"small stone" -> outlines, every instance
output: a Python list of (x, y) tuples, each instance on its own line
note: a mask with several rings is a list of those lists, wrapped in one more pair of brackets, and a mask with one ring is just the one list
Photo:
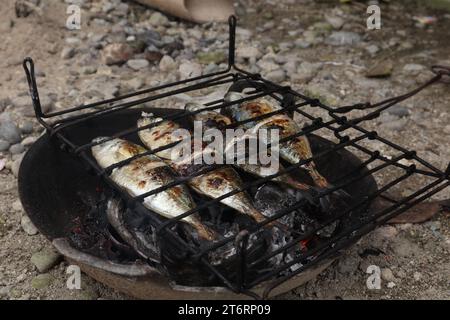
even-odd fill
[(19, 154), (25, 151), (25, 147), (20, 143), (12, 145), (11, 146), (9, 150), (10, 153), (13, 154)]
[(344, 31), (334, 31), (327, 39), (327, 43), (334, 46), (342, 46), (353, 45), (359, 43), (361, 40), (361, 36), (358, 34), (354, 32)]
[(93, 66), (84, 66), (86, 67), (82, 67), (81, 72), (82, 74), (87, 75), (93, 74), (97, 72), (97, 68)]
[(46, 272), (56, 265), (59, 261), (61, 257), (59, 253), (52, 249), (47, 248), (33, 254), (30, 261), (37, 269), (40, 273), (44, 273)]
[(286, 74), (284, 70), (280, 69), (269, 72), (265, 76), (267, 79), (276, 83), (279, 83), (285, 80), (286, 78)]
[(169, 23), (169, 19), (164, 15), (159, 12), (154, 12), (150, 17), (148, 21), (150, 25), (155, 26), (164, 26), (168, 24)]
[(395, 287), (397, 285), (393, 282), (388, 282), (387, 287), (387, 288), (391, 289)]
[(160, 61), (163, 56), (163, 55), (161, 52), (157, 51), (146, 51), (144, 55), (145, 59), (146, 59), (151, 63), (155, 64), (160, 62)]
[(369, 54), (374, 55), (379, 52), (380, 48), (377, 45), (373, 44), (371, 45), (370, 45), (365, 48), (366, 50)]
[(259, 59), (262, 55), (262, 54), (257, 47), (251, 46), (245, 46), (238, 48), (236, 51), (236, 55), (239, 57), (246, 59), (250, 59), (254, 58), (255, 59)]
[(381, 278), (386, 281), (391, 282), (395, 281), (396, 280), (393, 273), (391, 269), (387, 268), (382, 268), (381, 271)]
[(37, 228), (36, 228), (27, 215), (23, 215), (21, 219), (21, 224), (22, 228), (28, 235), (32, 236), (37, 234), (38, 232)]
[(226, 56), (224, 52), (222, 51), (213, 51), (209, 52), (201, 52), (197, 53), (197, 58), (200, 63), (204, 64), (208, 64), (212, 63), (219, 64), (222, 62), (226, 61)]
[(144, 84), (142, 79), (136, 77), (129, 80), (124, 83), (126, 87), (130, 89), (135, 91), (138, 90), (143, 87)]
[(394, 131), (400, 131), (405, 128), (405, 127), (407, 123), (407, 119), (403, 118), (404, 119), (400, 119), (382, 123), (382, 127), (389, 130)]
[(9, 150), (10, 144), (9, 142), (4, 140), (0, 140), (0, 152), (6, 151)]
[(12, 203), (12, 208), (14, 211), (21, 212), (23, 211), (23, 207), (21, 202), (20, 199), (18, 199)]
[(391, 75), (394, 65), (392, 60), (386, 59), (388, 60), (383, 60), (378, 62), (373, 65), (367, 70), (366, 75), (367, 77), (372, 78), (388, 77)]
[(35, 143), (37, 139), (37, 137), (30, 136), (26, 138), (20, 143), (24, 146), (27, 147)]
[(304, 60), (297, 68), (296, 72), (292, 76), (293, 80), (298, 82), (307, 83), (311, 81), (317, 74), (321, 69), (322, 68), (322, 64), (318, 63), (312, 63), (305, 61)]
[(407, 64), (403, 67), (403, 71), (407, 72), (416, 73), (424, 70), (426, 67), (422, 65), (418, 64)]
[(422, 277), (422, 274), (419, 272), (414, 272), (413, 277), (415, 281), (420, 281)]
[(161, 59), (159, 63), (159, 69), (164, 72), (172, 71), (172, 70), (176, 68), (176, 63), (173, 58), (167, 55), (164, 55)]
[(53, 276), (47, 273), (43, 274), (41, 274), (32, 279), (31, 284), (31, 286), (35, 289), (43, 289), (49, 286), (50, 286), (53, 281)]
[(0, 298), (4, 298), (8, 296), (9, 296), (11, 288), (8, 286), (0, 286)]
[(280, 66), (271, 59), (262, 59), (257, 62), (257, 66), (262, 70), (267, 73), (273, 71), (280, 69)]
[(21, 162), (23, 157), (18, 157), (20, 158), (16, 159), (12, 162), (11, 169), (12, 173), (17, 179), (19, 171)]
[(345, 22), (342, 18), (337, 16), (333, 16), (325, 15), (325, 20), (335, 29), (341, 29)]
[(445, 132), (443, 133), (450, 134), (450, 125), (446, 125), (443, 130)]
[(64, 47), (61, 52), (61, 58), (64, 59), (70, 59), (74, 57), (76, 52), (74, 48), (70, 47)]
[(0, 139), (9, 142), (10, 144), (14, 144), (20, 142), (21, 138), (21, 133), (19, 129), (13, 121), (6, 119), (2, 119), (4, 120), (0, 120)]
[(180, 79), (184, 80), (185, 79), (200, 76), (202, 73), (202, 68), (200, 64), (194, 62), (186, 61), (182, 63), (181, 63), (179, 67), (179, 69)]
[(113, 43), (108, 45), (103, 49), (101, 54), (103, 63), (107, 65), (111, 65), (120, 64), (125, 62), (131, 58), (134, 53), (132, 48), (128, 44), (122, 43)]
[(25, 121), (20, 127), (21, 132), (24, 134), (29, 134), (33, 132), (34, 127), (32, 122), (30, 121)]
[(395, 105), (387, 109), (387, 112), (400, 118), (405, 117), (409, 115), (409, 111), (406, 107), (399, 105)]
[[(214, 63), (211, 63), (207, 65), (204, 69), (204, 74), (208, 74), (216, 72), (219, 70), (219, 66), (218, 65)], [(450, 126), (449, 127), (450, 129)]]
[(132, 59), (127, 61), (127, 66), (136, 71), (138, 71), (146, 68), (149, 66), (149, 62), (145, 59)]

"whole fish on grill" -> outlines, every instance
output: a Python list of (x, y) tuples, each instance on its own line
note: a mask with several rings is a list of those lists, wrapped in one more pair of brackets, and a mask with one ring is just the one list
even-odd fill
[[(136, 197), (171, 183), (175, 180), (172, 170), (160, 159), (153, 155), (147, 155), (134, 159), (129, 163), (114, 169), (109, 177), (119, 186), (125, 190), (132, 196)], [(180, 184), (144, 198), (143, 205), (158, 214), (167, 218), (174, 218), (184, 213), (193, 209), (195, 205), (185, 185)], [(112, 165), (130, 158), (146, 151), (143, 147), (122, 139), (115, 138), (93, 146), (91, 150), (94, 157), (98, 163), (102, 168), (106, 168)], [(216, 236), (214, 232), (202, 224), (199, 218), (195, 215), (190, 215), (181, 219), (196, 229), (200, 237), (209, 240), (213, 240)], [(93, 142), (101, 142), (106, 138), (96, 138)]]
[[(230, 118), (215, 111), (206, 110), (201, 112), (196, 113), (191, 116), (192, 121), (198, 121), (202, 123), (202, 127), (204, 131), (214, 128), (222, 130), (233, 122)], [(244, 163), (236, 163), (235, 166), (251, 174), (264, 178), (271, 175), (277, 174), (285, 169), (280, 162), (277, 170), (271, 170), (270, 165), (264, 165), (259, 162), (256, 164), (252, 164), (247, 161)], [(272, 180), (292, 187), (301, 190), (311, 190), (312, 187), (306, 184), (300, 182), (291, 177), (288, 173), (276, 176)], [(205, 106), (201, 104), (193, 102), (186, 104), (185, 109), (190, 112), (202, 110)], [(260, 160), (257, 156), (255, 160)]]
[[(188, 185), (197, 192), (211, 198), (215, 199), (235, 190), (242, 188), (243, 183), (237, 172), (231, 166), (224, 166), (189, 179)], [(186, 143), (174, 134), (168, 134), (180, 128), (178, 124), (170, 120), (165, 120), (144, 114), (138, 121), (138, 127), (148, 126), (153, 123), (158, 123), (150, 129), (144, 129), (138, 132), (140, 139), (148, 149), (154, 150), (165, 144), (169, 144), (179, 141), (179, 143)], [(204, 148), (198, 151), (193, 149), (192, 143), (189, 147), (193, 151), (190, 157), (186, 157), (183, 161), (178, 161), (178, 153), (174, 151), (176, 147), (172, 147), (162, 152), (157, 152), (158, 156), (163, 157), (178, 174), (182, 176), (189, 176), (196, 172), (200, 172), (208, 166), (204, 164), (195, 164), (194, 160), (203, 154)], [(253, 205), (251, 200), (244, 190), (219, 201), (243, 214), (249, 215), (258, 222), (266, 220), (265, 216), (260, 213)]]
[[(312, 158), (313, 156), (308, 139), (305, 135), (290, 137), (302, 131), (297, 123), (287, 115), (283, 113), (278, 113), (266, 118), (248, 122), (241, 125), (245, 128), (256, 132), (261, 129), (278, 129), (279, 133), (280, 139), (291, 137), (288, 141), (280, 143), (280, 156), (289, 163), (296, 164), (304, 160)], [(255, 100), (242, 102), (222, 109), (222, 113), (230, 117), (237, 122), (250, 119), (280, 110), (282, 107), (272, 103), (264, 99), (257, 99)], [(314, 161), (310, 161), (302, 166), (306, 169), (317, 187), (321, 190), (326, 190), (332, 187), (326, 179), (317, 171)], [(243, 94), (230, 91), (225, 97), (225, 101), (230, 102), (244, 98)], [(344, 191), (339, 189), (333, 193), (347, 198), (351, 197)], [(321, 202), (329, 202), (328, 198), (322, 197)], [(324, 203), (324, 206), (329, 206), (329, 204)]]

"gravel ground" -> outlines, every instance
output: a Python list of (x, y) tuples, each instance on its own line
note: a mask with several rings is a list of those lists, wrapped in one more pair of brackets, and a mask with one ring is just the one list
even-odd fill
[[(81, 290), (69, 290), (66, 286), (66, 265), (25, 216), (18, 197), (16, 175), (24, 152), (43, 131), (32, 114), (22, 64), (23, 57), (30, 56), (35, 60), (42, 104), (45, 110), (59, 110), (75, 105), (112, 97), (133, 90), (217, 70), (224, 65), (227, 42), (227, 24), (213, 24), (199, 25), (183, 22), (130, 2), (115, 0), (77, 1), (81, 4), (82, 30), (70, 31), (65, 28), (67, 1), (53, 1), (51, 6), (44, 1), (29, 0), (37, 6), (20, 6), (16, 16), (15, 4), (23, 1), (5, 0), (1, 8), (0, 32), (3, 36), (0, 47), (0, 170), (0, 299), (124, 299), (129, 298), (83, 275)], [(448, 34), (450, 14), (400, 1), (382, 2), (382, 29), (366, 30), (366, 2), (342, 4), (337, 1), (322, 1), (266, 0), (238, 2), (236, 9), (240, 20), (237, 32), (238, 63), (277, 82), (288, 84), (333, 106), (339, 106), (364, 101), (378, 101), (412, 89), (432, 76), (429, 67), (433, 64), (450, 64)], [(430, 221), (420, 224), (402, 224), (382, 226), (362, 239), (316, 279), (281, 297), (287, 299), (450, 299), (449, 274), (450, 227), (447, 212), (439, 212)], [(384, 137), (413, 150), (438, 168), (445, 169), (450, 159), (450, 97), (448, 84), (436, 84), (420, 94), (383, 113), (380, 118), (363, 124), (365, 128), (376, 130)], [(368, 265), (381, 267), (381, 290), (369, 290), (366, 285)], [(426, 181), (422, 179), (412, 179), (392, 192), (397, 198), (410, 194)], [(384, 144), (373, 142), (367, 146), (391, 158), (396, 153)], [(432, 198), (438, 200), (450, 199), (450, 192), (449, 187)], [(382, 184), (397, 173), (387, 172), (377, 177), (377, 183)], [(183, 96), (172, 106), (177, 107), (190, 97)], [(350, 114), (355, 117), (365, 113), (360, 111)], [(310, 110), (314, 115), (322, 115), (318, 110)], [(435, 17), (434, 22), (422, 17)]]

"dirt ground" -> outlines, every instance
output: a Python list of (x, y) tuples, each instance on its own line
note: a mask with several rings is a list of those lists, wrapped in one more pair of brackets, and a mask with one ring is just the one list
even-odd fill
[[(25, 17), (16, 17), (15, 0), (4, 0), (0, 9), (0, 69), (0, 120), (13, 122), (21, 131), (21, 145), (0, 152), (0, 299), (130, 299), (83, 274), (81, 291), (66, 288), (66, 262), (57, 260), (49, 270), (40, 273), (31, 258), (36, 253), (51, 248), (45, 237), (30, 230), (18, 197), (17, 184), (17, 170), (24, 152), (43, 130), (32, 116), (24, 73), (21, 64), (24, 57), (30, 56), (36, 62), (38, 85), (49, 109), (55, 110), (172, 80), (182, 75), (179, 66), (187, 60), (198, 63), (204, 68), (220, 67), (221, 61), (203, 61), (199, 52), (227, 50), (227, 24), (213, 24), (199, 25), (154, 15), (155, 11), (127, 1), (82, 1), (82, 25), (80, 30), (71, 31), (65, 28), (67, 1), (55, 1), (50, 5), (43, 1)], [(256, 72), (260, 72), (337, 107), (364, 101), (378, 101), (413, 89), (431, 77), (430, 66), (434, 64), (450, 65), (450, 43), (448, 39), (450, 12), (435, 10), (414, 2), (393, 1), (381, 3), (382, 25), (381, 30), (366, 30), (366, 1), (355, 1), (345, 4), (335, 1), (254, 0), (237, 2), (236, 8), (239, 19), (237, 47), (256, 47), (260, 53), (245, 60), (238, 57), (237, 62)], [(280, 298), (287, 299), (450, 299), (450, 227), (448, 211), (436, 214), (431, 220), (421, 224), (400, 224), (383, 226), (364, 237), (316, 279)], [(377, 130), (380, 135), (412, 150), (438, 168), (445, 169), (450, 160), (450, 84), (438, 83), (401, 104), (399, 108), (382, 114), (380, 118), (362, 124), (368, 130)], [(185, 48), (172, 51), (174, 69), (167, 70), (158, 62), (137, 70), (125, 65), (105, 65), (101, 52), (107, 43), (130, 41), (130, 29), (145, 26), (150, 19), (153, 29), (160, 34), (165, 45), (182, 43)], [(381, 290), (367, 289), (367, 268), (370, 264), (381, 268)], [(418, 189), (427, 180), (420, 179), (411, 181), (395, 190), (395, 196), (405, 196)], [(370, 148), (390, 157), (395, 156), (394, 150), (374, 141)], [(377, 64), (381, 66), (383, 77), (369, 78), (366, 73)], [(450, 187), (434, 196), (432, 200), (450, 199)], [(390, 177), (388, 172), (376, 178), (380, 185)], [(337, 36), (340, 41), (351, 41), (346, 45), (333, 44)], [(281, 66), (285, 72), (270, 73)], [(168, 48), (156, 46), (165, 55)], [(355, 117), (365, 113), (358, 111), (350, 114)], [(127, 3), (127, 7), (118, 8), (120, 3)]]

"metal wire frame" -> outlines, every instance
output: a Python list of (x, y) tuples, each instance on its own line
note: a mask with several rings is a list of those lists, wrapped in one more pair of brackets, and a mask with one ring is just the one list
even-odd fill
[[(436, 65), (432, 69), (436, 76), (420, 87), (406, 94), (379, 102), (375, 104), (363, 103), (337, 108), (333, 108), (293, 90), (288, 86), (281, 86), (240, 68), (235, 65), (235, 37), (236, 19), (233, 15), (229, 20), (230, 33), (228, 59), (228, 67), (221, 71), (142, 90), (117, 97), (60, 111), (43, 114), (41, 106), (34, 71), (34, 64), (32, 58), (26, 58), (23, 65), (26, 73), (33, 105), (37, 119), (46, 129), (48, 134), (56, 137), (67, 150), (76, 154), (118, 194), (124, 199), (129, 207), (150, 217), (150, 222), (164, 239), (185, 249), (187, 256), (200, 262), (234, 292), (246, 294), (255, 298), (261, 297), (250, 290), (255, 286), (270, 279), (276, 279), (267, 286), (262, 297), (266, 298), (274, 288), (295, 275), (327, 258), (332, 257), (378, 225), (449, 186), (450, 164), (444, 172), (417, 156), (415, 152), (406, 149), (363, 128), (358, 124), (378, 117), (381, 111), (416, 94), (426, 87), (446, 77), (450, 77), (450, 68)], [(283, 110), (262, 115), (249, 120), (232, 123), (227, 128), (237, 127), (248, 122), (261, 120), (282, 112), (294, 112), (313, 122), (297, 133), (281, 139), (280, 143), (324, 129), (331, 130), (339, 142), (332, 147), (309, 158), (288, 166), (276, 174), (245, 183), (242, 188), (235, 190), (215, 199), (203, 202), (193, 209), (173, 219), (164, 220), (143, 206), (142, 199), (179, 184), (184, 183), (196, 176), (215, 170), (224, 165), (212, 165), (205, 170), (188, 176), (178, 178), (165, 186), (135, 197), (121, 190), (109, 177), (112, 170), (125, 165), (140, 157), (152, 154), (173, 147), (176, 143), (169, 144), (140, 154), (106, 168), (101, 168), (90, 155), (89, 149), (100, 142), (91, 142), (81, 145), (75, 144), (65, 133), (66, 129), (77, 124), (130, 108), (137, 105), (169, 97), (181, 93), (189, 92), (224, 84), (232, 84), (240, 81), (247, 81), (253, 89), (246, 97), (232, 103), (220, 99), (206, 104), (204, 110), (175, 112), (162, 120), (178, 120), (205, 110), (211, 110), (227, 108), (234, 104), (262, 97), (271, 97), (281, 103)], [(360, 169), (379, 160), (383, 163), (350, 179), (346, 176), (336, 177), (334, 186), (317, 196), (322, 197), (368, 176), (390, 167), (395, 167), (404, 171), (403, 175), (387, 183), (378, 190), (301, 236), (296, 236), (283, 247), (265, 254), (254, 261), (246, 261), (248, 236), (265, 225), (303, 206), (300, 202), (286, 209), (280, 210), (273, 216), (258, 224), (246, 232), (217, 241), (201, 249), (190, 246), (169, 228), (183, 218), (233, 195), (272, 180), (280, 175), (289, 173), (304, 165), (323, 156), (348, 147), (355, 148), (370, 157), (361, 164)], [(289, 262), (281, 265), (251, 281), (247, 281), (247, 270), (256, 265), (290, 249), (301, 241), (309, 238), (317, 232), (378, 197), (382, 197), (391, 200), (392, 205), (349, 227)], [(233, 275), (225, 274), (209, 263), (207, 254), (233, 241), (236, 243), (238, 255), (235, 275), (236, 280), (232, 280)], [(402, 200), (395, 201), (383, 194), (387, 191), (413, 175), (423, 175), (435, 180)], [(367, 140), (376, 140), (401, 153), (392, 159), (385, 158), (377, 151), (372, 151), (359, 143)], [(315, 117), (304, 110), (305, 106), (320, 108), (328, 112), (331, 120), (325, 122), (320, 118)], [(138, 131), (154, 127), (161, 122), (157, 122), (140, 128), (131, 128), (112, 135), (110, 139), (125, 137)], [(375, 109), (362, 117), (350, 119), (342, 115), (356, 109), (361, 110)], [(415, 165), (407, 166), (399, 162), (403, 159), (410, 159), (422, 165), (426, 169), (419, 169)], [(280, 274), (299, 262), (303, 265), (295, 271), (291, 271), (284, 275)], [(352, 138), (344, 133), (349, 128), (361, 134)], [(295, 99), (302, 101), (294, 104)]]

